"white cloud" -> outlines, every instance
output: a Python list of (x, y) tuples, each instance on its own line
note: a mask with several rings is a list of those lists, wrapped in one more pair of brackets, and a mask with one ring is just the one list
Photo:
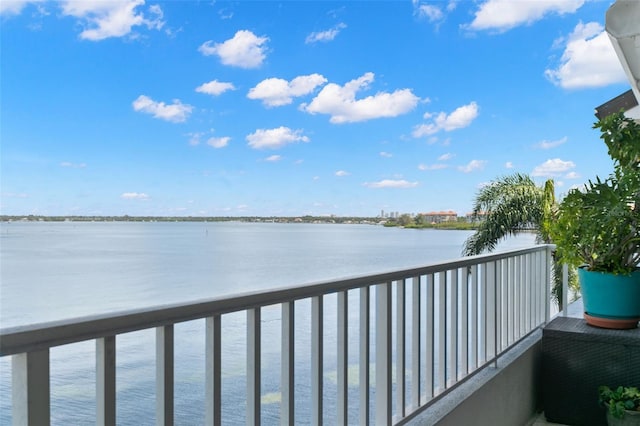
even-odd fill
[(232, 19), (234, 15), (234, 11), (230, 8), (223, 8), (218, 11), (218, 15), (221, 20), (225, 20)]
[(272, 107), (286, 105), (292, 103), (293, 97), (299, 97), (311, 93), (319, 86), (327, 82), (326, 78), (319, 74), (312, 74), (294, 78), (291, 82), (278, 78), (269, 78), (262, 81), (252, 88), (246, 96), (250, 99), (257, 99), (262, 101), (264, 105)]
[(342, 177), (350, 175), (350, 173), (349, 172), (342, 170), (340, 170), (335, 172), (335, 176), (340, 177)]
[(451, 159), (455, 157), (455, 155), (450, 153), (446, 153), (438, 157), (438, 161), (446, 161)]
[(386, 152), (383, 151), (379, 153), (380, 156), (386, 158), (390, 158), (394, 155), (393, 154)]
[(281, 160), (282, 159), (281, 155), (272, 155), (264, 159), (264, 161), (271, 162), (276, 162)]
[(441, 21), (444, 17), (444, 13), (440, 7), (432, 4), (420, 4), (416, 1), (414, 1), (414, 13), (420, 17), (425, 18), (430, 22), (436, 22)]
[(432, 2), (431, 4), (425, 3), (420, 0), (412, 0), (414, 11), (414, 15), (427, 20), (431, 23), (438, 24), (445, 20), (446, 16), (445, 12), (451, 12), (456, 9), (458, 0), (451, 0), (447, 3), (443, 2)]
[(330, 122), (337, 123), (358, 122), (385, 117), (395, 117), (406, 113), (414, 109), (420, 99), (412, 93), (410, 89), (397, 90), (391, 93), (380, 92), (362, 99), (356, 99), (357, 92), (367, 88), (374, 80), (374, 73), (368, 72), (359, 78), (348, 82), (342, 87), (334, 83), (327, 84), (313, 100), (310, 104), (301, 104), (301, 110), (314, 114), (318, 113), (331, 115)]
[(207, 145), (208, 145), (214, 148), (221, 148), (226, 147), (231, 139), (230, 137), (212, 137), (207, 140)]
[(417, 186), (419, 182), (410, 182), (402, 179), (396, 180), (385, 179), (377, 182), (367, 182), (362, 185), (371, 188), (412, 188)]
[(506, 31), (520, 25), (529, 25), (541, 19), (545, 16), (551, 14), (563, 15), (569, 13), (574, 13), (584, 4), (585, 0), (546, 0), (524, 1), (502, 0), (488, 0), (481, 4), (479, 9), (476, 13), (473, 21), (464, 27), (471, 30), (489, 30)]
[(535, 177), (557, 177), (574, 168), (576, 164), (571, 161), (564, 161), (558, 158), (550, 159), (546, 161), (542, 164), (535, 167), (531, 174)]
[[(439, 140), (437, 136), (431, 136), (425, 140), (430, 145), (436, 144)], [(450, 144), (446, 141), (442, 143), (445, 147), (446, 146)]]
[(125, 199), (134, 200), (147, 200), (151, 198), (146, 193), (128, 192), (126, 193), (121, 194), (121, 198)]
[(61, 167), (70, 168), (86, 168), (86, 163), (79, 163), (65, 162), (61, 162), (60, 165)]
[(448, 165), (439, 163), (441, 164), (434, 164), (430, 165), (420, 164), (417, 169), (424, 171), (433, 170), (439, 170), (443, 169), (448, 168)]
[[(573, 89), (605, 86), (613, 83), (626, 82), (626, 77), (607, 34), (599, 23), (593, 22), (587, 24), (579, 23), (566, 40), (565, 49), (558, 65), (555, 69), (545, 69), (545, 76), (554, 84), (566, 89)], [(555, 42), (563, 44), (565, 40)]]
[(306, 37), (305, 42), (307, 44), (318, 42), (326, 42), (334, 40), (340, 32), (343, 29), (347, 27), (347, 25), (343, 23), (340, 23), (328, 30), (319, 32), (314, 32), (310, 34)]
[(271, 149), (275, 149), (280, 148), (288, 144), (299, 142), (309, 142), (309, 137), (302, 135), (302, 130), (293, 130), (282, 125), (281, 127), (272, 129), (257, 129), (254, 133), (250, 134), (246, 137), (249, 146), (255, 149), (262, 149), (266, 148)]
[(0, 15), (6, 15), (4, 16), (13, 15), (19, 15), (22, 11), (28, 4), (35, 3), (41, 3), (47, 0), (4, 0), (0, 2)]
[(223, 64), (243, 68), (256, 68), (261, 66), (266, 57), (266, 43), (269, 39), (266, 37), (259, 37), (247, 30), (241, 30), (236, 32), (234, 37), (221, 43), (215, 43), (208, 41), (202, 44), (198, 50), (205, 56), (217, 55)]
[(149, 6), (147, 16), (142, 12), (136, 10), (144, 4), (144, 0), (101, 1), (97, 0), (68, 0), (61, 3), (63, 15), (75, 17), (79, 19), (84, 30), (80, 34), (81, 39), (97, 41), (113, 37), (121, 37), (131, 34), (134, 27), (145, 26), (149, 29), (161, 29), (164, 25), (162, 9), (157, 5)]
[(194, 146), (196, 146), (200, 144), (200, 140), (204, 135), (204, 133), (200, 132), (195, 132), (191, 133), (186, 133), (189, 138), (189, 145)]
[(513, 163), (509, 161), (505, 163), (505, 168), (509, 169), (513, 169), (514, 167)]
[(443, 130), (448, 132), (469, 126), (478, 116), (479, 112), (479, 108), (476, 102), (472, 102), (456, 109), (450, 114), (441, 112), (436, 115), (429, 113), (424, 114), (424, 119), (432, 119), (432, 122), (428, 124), (422, 124), (415, 127), (412, 135), (416, 138), (431, 135)]
[(536, 144), (535, 147), (539, 148), (540, 149), (545, 149), (543, 150), (554, 148), (563, 144), (567, 142), (568, 138), (566, 136), (562, 138), (554, 141), (550, 141), (544, 140)]
[(216, 80), (211, 81), (203, 84), (199, 86), (195, 89), (196, 92), (208, 94), (210, 95), (217, 96), (227, 91), (231, 90), (235, 90), (235, 86), (231, 83), (225, 82), (220, 82)]
[(471, 160), (467, 165), (463, 166), (459, 166), (458, 169), (464, 173), (469, 173), (477, 170), (481, 170), (484, 169), (485, 164), (486, 166), (487, 161), (483, 160)]
[(572, 172), (574, 171), (570, 172), (565, 175), (565, 179), (577, 179), (581, 177), (577, 172)]
[(150, 114), (155, 118), (162, 119), (171, 122), (185, 122), (193, 109), (192, 105), (183, 104), (177, 99), (173, 101), (173, 103), (168, 105), (163, 102), (158, 102), (144, 95), (140, 95), (133, 103), (133, 107), (135, 111)]

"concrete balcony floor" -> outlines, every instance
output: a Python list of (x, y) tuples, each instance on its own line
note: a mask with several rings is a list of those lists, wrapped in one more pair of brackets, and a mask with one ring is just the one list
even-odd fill
[(533, 423), (530, 423), (530, 426), (567, 426), (560, 424), (547, 422), (543, 412), (539, 416), (534, 419)]

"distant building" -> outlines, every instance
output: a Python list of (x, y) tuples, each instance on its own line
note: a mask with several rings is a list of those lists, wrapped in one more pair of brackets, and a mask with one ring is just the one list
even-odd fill
[(473, 213), (468, 213), (466, 214), (466, 218), (467, 222), (471, 223), (475, 223), (483, 221), (486, 217), (487, 213), (485, 212), (479, 212), (475, 217)]
[(454, 211), (435, 211), (433, 212), (421, 213), (427, 223), (439, 223), (453, 221), (457, 221), (458, 214)]

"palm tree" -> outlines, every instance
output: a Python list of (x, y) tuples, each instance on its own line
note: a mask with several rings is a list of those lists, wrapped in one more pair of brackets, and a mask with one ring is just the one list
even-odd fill
[[(472, 214), (475, 219), (482, 219), (476, 232), (465, 241), (463, 249), (463, 255), (467, 256), (480, 254), (486, 251), (493, 251), (498, 243), (505, 238), (526, 230), (535, 230), (537, 243), (551, 243), (549, 231), (556, 209), (553, 180), (547, 180), (543, 186), (539, 186), (527, 175), (517, 173), (496, 179), (480, 190), (475, 199)], [(552, 297), (561, 309), (562, 293), (562, 265), (556, 262), (554, 257), (554, 284), (552, 290)], [(572, 288), (578, 286), (571, 270), (569, 282)]]

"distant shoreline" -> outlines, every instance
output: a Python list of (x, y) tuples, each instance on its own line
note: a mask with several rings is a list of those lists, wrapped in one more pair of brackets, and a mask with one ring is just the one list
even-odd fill
[(414, 224), (405, 226), (401, 225), (395, 220), (391, 218), (371, 217), (305, 216), (208, 216), (130, 216), (126, 215), (118, 216), (51, 216), (29, 215), (0, 215), (0, 222), (236, 222), (259, 223), (301, 223), (324, 224), (358, 224), (379, 225), (389, 227), (397, 227), (409, 229), (432, 229), (455, 230), (473, 230), (477, 228), (477, 223), (470, 223), (466, 221), (453, 221), (418, 225)]
[(5, 222), (246, 222), (269, 223), (364, 223), (379, 224), (384, 223), (385, 219), (372, 217), (296, 216), (289, 217), (283, 216), (131, 216), (127, 215), (117, 216), (52, 216), (30, 215), (0, 215), (0, 221)]

